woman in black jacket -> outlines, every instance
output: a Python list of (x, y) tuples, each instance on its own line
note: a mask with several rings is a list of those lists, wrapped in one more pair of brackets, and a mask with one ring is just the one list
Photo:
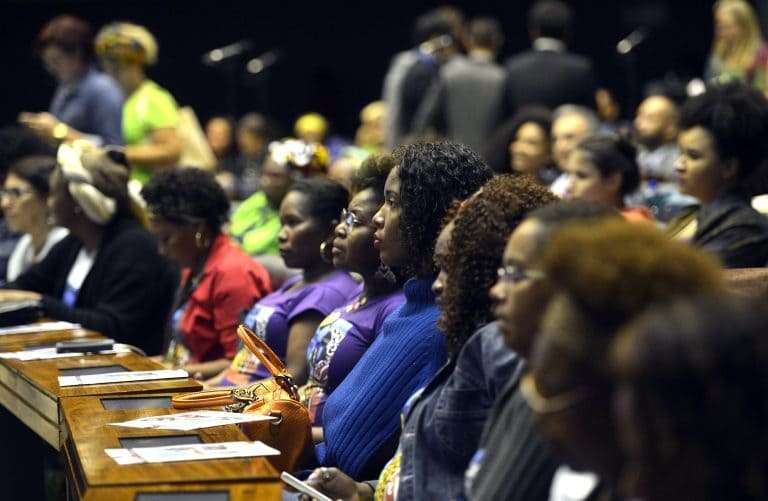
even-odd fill
[(149, 354), (159, 354), (162, 343), (162, 333), (172, 301), (176, 283), (176, 272), (158, 253), (156, 242), (140, 223), (132, 209), (127, 187), (128, 170), (114, 161), (113, 155), (98, 151), (86, 151), (67, 145), (61, 145), (58, 155), (58, 166), (51, 177), (51, 190), (48, 205), (57, 224), (70, 230), (70, 234), (52, 249), (46, 258), (29, 269), (5, 288), (21, 290), (0, 292), (0, 301), (21, 298), (39, 300), (44, 317), (74, 322), (120, 341), (138, 346)]

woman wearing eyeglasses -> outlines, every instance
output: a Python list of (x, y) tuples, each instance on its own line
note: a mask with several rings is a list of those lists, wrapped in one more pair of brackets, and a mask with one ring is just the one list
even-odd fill
[(49, 190), (49, 178), (56, 166), (56, 159), (52, 157), (36, 156), (22, 159), (10, 167), (0, 195), (0, 206), (10, 229), (17, 233), (23, 233), (8, 261), (7, 280), (11, 282), (32, 265), (44, 259), (51, 248), (69, 233), (66, 229), (52, 224), (48, 214), (47, 201)]
[(353, 196), (343, 213), (341, 222), (336, 226), (332, 249), (334, 267), (358, 274), (363, 278), (363, 283), (352, 301), (330, 313), (320, 324), (311, 341), (307, 353), (309, 382), (301, 389), (315, 427), (313, 433), (316, 441), (322, 441), (322, 410), (326, 399), (351, 370), (379, 333), (384, 319), (404, 302), (401, 280), (393, 273), (386, 273), (382, 268), (378, 250), (374, 246), (375, 228), (371, 220), (383, 202), (386, 177), (394, 165), (394, 159), (388, 155), (367, 158), (356, 174), (352, 183)]

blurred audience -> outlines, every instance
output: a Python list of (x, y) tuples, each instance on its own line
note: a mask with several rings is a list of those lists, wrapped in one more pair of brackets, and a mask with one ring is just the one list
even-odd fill
[(718, 0), (714, 6), (714, 38), (705, 73), (705, 78), (723, 83), (733, 80), (740, 80), (762, 92), (768, 92), (768, 48), (761, 32), (760, 23), (754, 8), (745, 0)]
[(13, 281), (32, 265), (44, 259), (54, 245), (67, 236), (68, 232), (65, 228), (55, 226), (49, 216), (47, 201), (50, 189), (49, 179), (57, 164), (55, 157), (41, 156), (29, 156), (23, 158), (10, 166), (0, 193), (0, 207), (11, 231), (22, 235), (8, 260), (6, 277), (8, 281)]
[(35, 42), (35, 50), (45, 68), (57, 80), (57, 88), (47, 112), (39, 113), (22, 112), (18, 120), (47, 139), (58, 141), (87, 139), (98, 145), (122, 145), (123, 141), (121, 118), (123, 105), (123, 94), (116, 82), (96, 69), (94, 62), (93, 34), (90, 25), (84, 20), (68, 15), (60, 15), (48, 22), (39, 33)]
[(414, 119), (413, 130), (417, 133), (430, 129), (453, 141), (465, 144), (477, 150), (482, 147), (486, 138), (504, 118), (504, 71), (495, 61), (504, 41), (501, 25), (493, 18), (481, 17), (470, 20), (467, 31), (467, 56), (458, 55), (452, 58), (441, 67), (439, 75), (423, 99)]
[(175, 166), (181, 156), (182, 144), (177, 131), (179, 124), (179, 114), (176, 102), (171, 94), (148, 77), (145, 71), (158, 62), (158, 45), (154, 37), (145, 27), (129, 23), (112, 23), (102, 28), (97, 35), (95, 43), (96, 53), (106, 73), (115, 79), (126, 97), (122, 112), (122, 132), (125, 145), (125, 155), (131, 168), (130, 178), (141, 184), (145, 184), (156, 170)]
[(681, 110), (679, 145), (682, 153), (676, 166), (681, 193), (696, 197), (701, 204), (670, 222), (669, 234), (675, 238), (686, 241), (719, 257), (726, 268), (762, 267), (768, 263), (768, 219), (751, 207), (750, 201), (755, 187), (759, 187), (765, 174), (768, 130), (768, 102), (763, 94), (741, 83), (735, 82), (723, 85), (714, 84), (703, 94), (690, 99)]

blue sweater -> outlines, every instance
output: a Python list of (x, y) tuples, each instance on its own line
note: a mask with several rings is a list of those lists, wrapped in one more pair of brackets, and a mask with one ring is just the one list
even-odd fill
[(379, 335), (345, 379), (329, 396), (324, 409), (324, 442), (317, 445), (317, 456), (321, 465), (338, 467), (358, 481), (362, 470), (377, 466), (367, 463), (381, 453), (381, 448), (391, 443), (400, 429), (400, 411), (410, 396), (428, 383), (447, 358), (445, 339), (435, 325), (439, 313), (431, 287), (432, 280), (412, 279), (405, 284), (404, 291), (406, 302), (386, 319)]

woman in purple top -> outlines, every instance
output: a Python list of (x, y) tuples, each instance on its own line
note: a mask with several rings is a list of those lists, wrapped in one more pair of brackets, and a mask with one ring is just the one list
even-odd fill
[[(311, 338), (323, 318), (346, 302), (358, 285), (346, 272), (334, 270), (331, 263), (322, 256), (321, 244), (331, 238), (340, 213), (347, 203), (348, 193), (340, 184), (323, 179), (316, 178), (298, 181), (292, 186), (281, 203), (280, 212), (281, 228), (278, 238), (281, 255), (287, 267), (302, 269), (302, 274), (289, 280), (280, 288), (257, 303), (246, 315), (244, 323), (255, 331), (286, 364), (296, 383), (303, 384), (307, 377), (306, 351)], [(220, 386), (242, 385), (271, 376), (254, 355), (242, 346), (228, 369), (209, 381), (209, 385)]]
[(363, 276), (363, 284), (349, 303), (335, 310), (321, 322), (310, 343), (307, 355), (309, 371), (309, 381), (302, 389), (303, 400), (307, 405), (315, 427), (314, 435), (317, 441), (322, 441), (322, 409), (327, 397), (343, 380), (377, 336), (386, 317), (404, 302), (401, 282), (391, 273), (382, 273), (378, 249), (373, 246), (375, 229), (372, 218), (383, 202), (384, 185), (387, 175), (394, 165), (394, 159), (387, 154), (368, 158), (355, 174), (352, 186), (353, 197), (343, 215), (342, 221), (337, 226), (332, 252), (334, 266), (338, 269), (345, 269)]

